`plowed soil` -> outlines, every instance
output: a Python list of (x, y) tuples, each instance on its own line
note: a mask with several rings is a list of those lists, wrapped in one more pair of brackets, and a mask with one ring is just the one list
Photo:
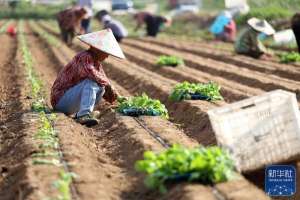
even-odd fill
[[(112, 83), (117, 84), (117, 88), (124, 94), (133, 93), (141, 93), (143, 87), (145, 91), (150, 91), (151, 87), (154, 91), (149, 93), (153, 96), (159, 98), (168, 104), (168, 100), (165, 97), (175, 82), (169, 79), (164, 78), (148, 71), (149, 70), (144, 70), (132, 63), (124, 62), (117, 61), (110, 58), (105, 65), (105, 69), (108, 75), (114, 80)], [(187, 136), (190, 136), (188, 132), (184, 129), (186, 135), (179, 132), (174, 133), (174, 125), (168, 124), (163, 121), (165, 120), (157, 120), (157, 118), (145, 117), (139, 119), (148, 126), (147, 127), (156, 132), (162, 140), (169, 144), (174, 142), (189, 145), (193, 145), (197, 143), (191, 143)], [(197, 104), (197, 102), (187, 102), (187, 107), (180, 105), (182, 112), (188, 108), (198, 105), (202, 105), (201, 109), (203, 109), (203, 102)], [(58, 52), (54, 48), (53, 51), (58, 53), (57, 57), (61, 54), (67, 55), (73, 52), (68, 49), (60, 48), (63, 52)], [(203, 144), (208, 141), (214, 139), (214, 135), (208, 136), (201, 135), (204, 139)], [(75, 42), (75, 44), (73, 47), (74, 50), (83, 50), (85, 47)], [(58, 36), (56, 32), (52, 29), (43, 25), (42, 27), (54, 35)], [(153, 78), (157, 78), (157, 80), (161, 81), (159, 85), (151, 80), (150, 82), (149, 77)], [(170, 194), (173, 194), (174, 191), (176, 195), (177, 188), (173, 190), (171, 190)], [(127, 70), (122, 69), (121, 66), (125, 67), (126, 65)], [(188, 116), (182, 116), (182, 119), (190, 117)], [(190, 196), (188, 193), (183, 196), (187, 197)], [(191, 113), (194, 113), (198, 111), (191, 110)], [(214, 188), (215, 193), (219, 189)], [(129, 91), (126, 91), (121, 88), (125, 88)], [(129, 77), (131, 81), (126, 81)], [(134, 68), (134, 70), (130, 70), (130, 68)], [(188, 121), (185, 119), (185, 124)], [(173, 111), (173, 108), (169, 110)], [(220, 194), (222, 196), (226, 194)], [(173, 135), (176, 137), (171, 137)], [(241, 180), (245, 181), (244, 179)]]
[[(115, 182), (113, 185), (121, 182), (118, 189), (118, 193), (113, 197), (123, 199), (161, 199), (159, 198), (169, 199), (174, 196), (181, 196), (185, 199), (191, 199), (195, 198), (197, 189), (205, 188), (204, 186), (198, 185), (182, 185), (174, 188), (170, 185), (170, 191), (167, 196), (162, 196), (155, 192), (147, 190), (142, 183), (143, 176), (136, 173), (133, 168), (135, 160), (142, 158), (143, 151), (148, 150), (160, 151), (164, 147), (155, 138), (151, 137), (148, 132), (139, 125), (133, 118), (121, 116), (115, 113), (105, 105), (101, 105), (97, 108), (101, 111), (101, 124), (93, 129), (96, 134), (91, 138), (95, 137), (94, 143), (98, 144), (100, 148), (105, 150), (105, 154), (114, 159), (114, 163), (117, 167), (121, 168), (126, 178), (126, 184), (120, 181), (122, 180), (110, 180)], [(171, 123), (156, 117), (142, 117), (139, 120), (158, 135), (160, 138), (168, 144), (179, 143), (188, 146), (196, 146), (197, 142), (189, 138)], [(55, 55), (61, 51), (63, 51), (63, 55), (71, 59), (74, 52), (69, 49), (61, 47), (59, 50), (54, 48), (48, 47), (53, 51), (46, 53)], [(122, 94), (128, 94), (127, 91), (117, 84), (116, 86)], [(105, 185), (105, 191), (111, 191), (111, 186)], [(178, 187), (182, 191), (186, 190), (185, 194), (178, 194)], [(70, 168), (77, 173), (82, 174), (81, 172), (72, 167)], [(57, 55), (56, 57), (59, 62), (63, 63), (65, 59), (59, 59)], [(259, 190), (255, 189), (258, 195), (263, 195)], [(109, 170), (113, 169), (113, 166), (105, 166)], [(246, 186), (251, 188), (254, 186), (250, 184)], [(211, 191), (210, 195), (214, 196), (211, 189), (207, 191)], [(78, 191), (80, 189), (75, 181)], [(248, 182), (242, 178), (241, 181)], [(192, 187), (195, 190), (188, 190)], [(101, 185), (98, 181), (96, 184)], [(117, 173), (118, 172), (112, 172), (112, 174)], [(109, 196), (107, 199), (111, 199)], [(45, 60), (46, 58), (41, 59)]]
[[(298, 88), (299, 82), (280, 74), (274, 76), (270, 74), (270, 71), (260, 70), (262, 62), (267, 62), (272, 67), (272, 62), (262, 61), (251, 61), (256, 66), (252, 69), (248, 67), (241, 61), (241, 67), (237, 64), (229, 62), (227, 64), (216, 58), (186, 51), (184, 50), (193, 48), (180, 49), (172, 46), (177, 45), (177, 41), (172, 41), (170, 48), (165, 43), (160, 45), (161, 41), (153, 39), (137, 40), (129, 39), (124, 42), (122, 46), (129, 61), (121, 62), (110, 59), (107, 63), (110, 67), (106, 71), (114, 80), (132, 93), (139, 93), (146, 90), (148, 94), (164, 102), (168, 105), (168, 101), (165, 93), (175, 84), (179, 81), (186, 79), (191, 81), (204, 82), (208, 80), (213, 80), (219, 83), (223, 86), (222, 94), (224, 95), (226, 102), (230, 103), (250, 96), (257, 95), (269, 90), (278, 89), (287, 89), (291, 91), (298, 92)], [(186, 61), (186, 66), (175, 68), (158, 68), (155, 63), (157, 56), (163, 54), (172, 54), (184, 57)], [(213, 133), (208, 135), (203, 135), (204, 142), (197, 133), (191, 134), (191, 130), (187, 129), (192, 126), (188, 120), (184, 120), (179, 123), (186, 134), (203, 144), (211, 137)], [(57, 33), (54, 27), (50, 27), (45, 23), (42, 28), (57, 36)], [(258, 174), (253, 174), (248, 177), (255, 182), (259, 181), (258, 185), (262, 187), (261, 180), (254, 178)], [(175, 112), (174, 123), (181, 121), (175, 121), (180, 117), (176, 116), (177, 110), (173, 111), (174, 109), (171, 104), (171, 107), (168, 106), (170, 112)], [(79, 50), (83, 49), (82, 45), (76, 44), (73, 49)], [(222, 105), (222, 101), (221, 104), (206, 104), (213, 107)], [(202, 103), (201, 108), (205, 113), (209, 107), (205, 108)], [(295, 70), (295, 67), (288, 65), (287, 69)], [(198, 123), (197, 130), (204, 130), (198, 128), (202, 125)], [(191, 120), (186, 114), (183, 118)], [(206, 119), (204, 114), (200, 119)], [(190, 102), (194, 105), (198, 104), (195, 102)], [(202, 50), (206, 48), (196, 48)], [(284, 65), (278, 64), (278, 66), (286, 66)], [(159, 82), (159, 86), (156, 86), (157, 82)], [(188, 110), (185, 107), (185, 112)]]
[[(156, 199), (213, 200), (262, 200), (269, 199), (258, 186), (262, 188), (261, 179), (256, 177), (261, 171), (246, 175), (250, 182), (241, 175), (237, 180), (211, 186), (189, 183), (170, 184), (166, 195), (147, 189), (143, 183), (144, 175), (136, 172), (134, 165), (135, 161), (143, 157), (143, 152), (147, 150), (158, 152), (163, 150), (171, 144), (177, 143), (187, 146), (209, 145), (216, 144), (216, 139), (207, 114), (208, 110), (272, 90), (281, 89), (299, 93), (300, 83), (298, 79), (300, 72), (296, 66), (276, 64), (268, 61), (257, 61), (239, 56), (232, 56), (229, 50), (225, 52), (212, 48), (201, 48), (201, 43), (192, 45), (184, 42), (170, 42), (166, 40), (146, 39), (126, 39), (122, 45), (124, 51), (128, 59), (124, 61), (109, 58), (104, 64), (104, 69), (114, 85), (122, 95), (129, 96), (145, 92), (150, 96), (160, 100), (167, 106), (170, 116), (169, 121), (156, 117), (143, 117), (135, 118), (123, 116), (117, 113), (114, 105), (103, 102), (95, 107), (100, 113), (98, 126), (91, 128), (84, 127), (76, 123), (72, 118), (59, 113), (54, 125), (59, 137), (63, 158), (68, 164), (70, 170), (78, 175), (73, 184), (72, 198), (88, 200), (105, 199), (152, 200)], [(0, 199), (41, 199), (55, 195), (57, 191), (51, 186), (52, 182), (58, 178), (58, 170), (49, 166), (35, 166), (31, 164), (31, 156), (36, 150), (36, 145), (32, 137), (39, 127), (38, 116), (30, 111), (30, 102), (29, 89), (17, 39), (4, 35), (0, 35), (0, 52), (0, 90)], [(38, 23), (31, 23), (25, 22), (25, 36), (34, 59), (34, 70), (43, 82), (47, 101), (50, 107), (49, 99), (51, 87), (58, 73), (67, 62), (79, 51), (84, 50), (85, 46), (76, 41), (71, 48), (59, 42), (59, 46), (53, 46), (36, 31), (36, 26), (58, 40), (59, 35), (55, 26), (43, 21)], [(185, 80), (195, 82), (207, 82), (212, 80), (221, 84), (224, 101), (213, 102), (199, 101), (186, 101), (175, 103), (170, 101), (168, 97), (174, 85)], [(157, 67), (155, 62), (159, 54), (170, 54), (179, 56), (185, 59), (185, 66), (174, 68)], [(300, 192), (294, 199), (300, 198)]]

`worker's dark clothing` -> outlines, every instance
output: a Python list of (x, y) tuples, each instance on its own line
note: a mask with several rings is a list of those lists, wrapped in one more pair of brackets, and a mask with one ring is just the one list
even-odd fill
[(294, 32), (296, 38), (298, 49), (299, 54), (300, 52), (300, 13), (296, 13), (292, 18), (291, 24), (293, 32)]
[(156, 37), (156, 36), (160, 30), (161, 25), (166, 22), (166, 19), (163, 17), (159, 16), (147, 15), (146, 17), (145, 15), (144, 21), (146, 24), (147, 35), (150, 36)]
[(86, 11), (82, 8), (78, 7), (74, 7), (62, 11), (57, 14), (57, 19), (61, 33), (61, 34), (63, 41), (67, 43), (67, 44), (71, 44), (72, 42), (72, 40), (76, 34), (76, 33), (80, 33), (81, 27), (81, 21), (86, 13)]
[(90, 25), (91, 19), (92, 18), (87, 18), (89, 19), (84, 19), (81, 21), (81, 25), (85, 32), (86, 33), (90, 33), (91, 31)]

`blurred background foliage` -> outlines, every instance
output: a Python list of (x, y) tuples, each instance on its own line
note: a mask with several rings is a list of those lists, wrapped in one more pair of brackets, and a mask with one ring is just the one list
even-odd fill
[[(202, 0), (202, 5), (199, 14), (189, 14), (174, 18), (173, 23), (171, 27), (165, 27), (163, 32), (160, 35), (160, 37), (169, 36), (183, 37), (187, 39), (191, 38), (194, 40), (211, 39), (214, 37), (208, 32), (208, 28), (211, 24), (218, 13), (225, 9), (225, 5), (224, 0)], [(254, 17), (265, 19), (271, 22), (275, 27), (278, 30), (289, 27), (289, 22), (292, 15), (300, 9), (300, 0), (248, 0), (251, 9), (248, 14), (236, 17), (235, 20), (240, 28), (244, 25), (249, 18)], [(8, 5), (0, 6), (0, 18), (16, 18), (51, 19), (55, 18), (56, 13), (76, 3), (76, 0), (64, 0), (62, 5), (46, 5), (32, 4), (30, 0), (22, 0), (18, 1), (13, 1)], [(134, 8), (138, 10), (142, 10), (146, 8), (151, 4), (153, 4), (157, 7), (156, 12), (163, 15), (168, 15), (171, 11), (168, 5), (168, 0), (132, 0), (134, 4)], [(134, 30), (135, 26), (135, 22), (132, 17), (132, 15), (114, 15), (114, 17), (122, 21), (129, 31), (130, 36), (139, 36), (143, 33)], [(93, 23), (95, 28), (100, 28), (102, 25), (95, 21)], [(278, 22), (283, 21), (284, 26), (277, 26), (277, 24), (282, 24)]]
[[(76, 2), (75, 0), (65, 0), (62, 5), (34, 5), (28, 0), (19, 0), (17, 1), (12, 1), (9, 3), (10, 7), (5, 6), (1, 6), (0, 11), (0, 17), (8, 17), (17, 18), (21, 17), (30, 18), (49, 18), (54, 17), (57, 12), (62, 9), (67, 7)], [(251, 9), (250, 14), (243, 16), (239, 19), (237, 19), (238, 23), (243, 23), (245, 19), (253, 16), (269, 19), (273, 19), (280, 18), (289, 17), (296, 11), (300, 9), (300, 0), (248, 0), (248, 4), (250, 5)], [(202, 0), (202, 7), (200, 10), (200, 14), (215, 14), (220, 11), (224, 9), (224, 0)], [(152, 0), (148, 1), (142, 0), (133, 0), (135, 9), (143, 9), (150, 3), (155, 3), (159, 6), (157, 12), (162, 13), (166, 13), (170, 11), (167, 0)]]

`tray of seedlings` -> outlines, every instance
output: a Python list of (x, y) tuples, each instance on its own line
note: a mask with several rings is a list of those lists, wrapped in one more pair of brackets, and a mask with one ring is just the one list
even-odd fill
[(143, 94), (139, 96), (129, 97), (120, 97), (118, 98), (118, 102), (117, 111), (123, 115), (137, 117), (142, 115), (151, 116), (160, 116), (166, 119), (168, 119), (169, 118), (168, 111), (165, 106), (165, 105), (160, 102), (159, 100), (149, 98), (144, 92)]
[(170, 99), (174, 101), (191, 100), (203, 100), (212, 101), (223, 100), (223, 98), (220, 93), (220, 91), (221, 87), (216, 83), (212, 82), (205, 83), (190, 83), (186, 81), (185, 82), (177, 84), (172, 91), (169, 97)]

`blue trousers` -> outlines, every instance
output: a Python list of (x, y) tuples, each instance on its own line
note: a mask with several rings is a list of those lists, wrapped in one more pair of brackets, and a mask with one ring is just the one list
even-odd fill
[(76, 113), (76, 117), (78, 117), (86, 115), (91, 113), (94, 109), (95, 104), (97, 104), (101, 99), (105, 91), (104, 87), (99, 86), (97, 83), (89, 79), (85, 79), (78, 84), (67, 90), (63, 96), (62, 96), (57, 104), (54, 109), (58, 111), (62, 112), (68, 115)]

